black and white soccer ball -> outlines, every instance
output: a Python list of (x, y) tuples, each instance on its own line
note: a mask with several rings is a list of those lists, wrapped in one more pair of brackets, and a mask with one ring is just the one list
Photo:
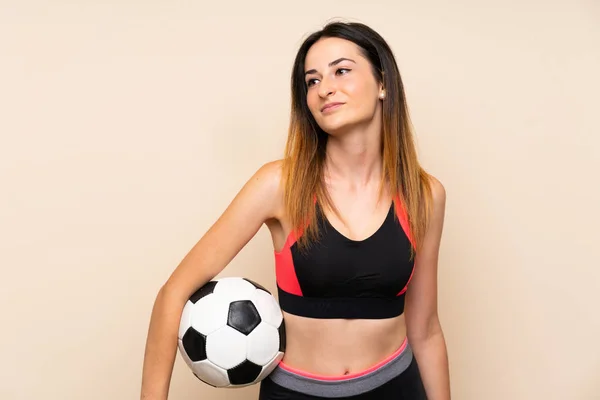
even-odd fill
[(282, 359), (285, 351), (285, 325), (280, 307), (274, 296), (262, 286), (248, 279), (239, 277), (228, 277), (212, 280), (196, 291), (189, 299), (184, 307), (180, 322), (178, 337), (178, 348), (182, 357), (197, 378), (213, 387), (226, 388), (235, 388), (256, 384), (269, 375)]

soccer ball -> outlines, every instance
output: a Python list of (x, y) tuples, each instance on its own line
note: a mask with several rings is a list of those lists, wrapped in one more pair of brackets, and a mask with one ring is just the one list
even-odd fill
[(281, 310), (277, 301), (267, 289), (248, 279), (237, 277), (227, 277), (210, 281), (195, 292), (185, 304), (181, 317), (178, 335), (178, 348), (182, 357), (197, 378), (213, 387), (228, 388), (248, 386), (258, 383), (271, 373), (281, 360), (285, 351), (285, 326)]

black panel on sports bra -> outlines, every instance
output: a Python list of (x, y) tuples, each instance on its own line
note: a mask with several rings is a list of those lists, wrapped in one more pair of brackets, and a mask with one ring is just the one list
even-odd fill
[(303, 252), (298, 251), (296, 242), (289, 247), (291, 258), (288, 262), (278, 259), (280, 274), (294, 275), (300, 293), (292, 293), (278, 285), (279, 302), (284, 311), (298, 315), (317, 318), (387, 318), (399, 315), (404, 311), (404, 300), (406, 287), (412, 276), (414, 264), (410, 259), (411, 242), (395, 215), (394, 203), (392, 203), (386, 218), (380, 227), (369, 237), (363, 240), (353, 240), (346, 237), (333, 227), (317, 205), (320, 239)]

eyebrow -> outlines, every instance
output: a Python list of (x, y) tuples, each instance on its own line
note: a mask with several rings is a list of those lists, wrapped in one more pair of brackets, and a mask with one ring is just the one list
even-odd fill
[[(348, 58), (342, 57), (341, 57), (329, 63), (329, 67), (336, 65), (342, 62), (343, 61), (349, 61), (355, 63), (357, 63), (353, 60)], [(305, 76), (309, 74), (316, 73), (317, 71), (316, 69), (312, 69), (305, 72)]]

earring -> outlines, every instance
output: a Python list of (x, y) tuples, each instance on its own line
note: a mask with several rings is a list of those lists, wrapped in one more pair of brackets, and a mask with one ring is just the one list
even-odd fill
[(383, 100), (385, 97), (385, 91), (381, 91), (379, 95), (379, 99)]

